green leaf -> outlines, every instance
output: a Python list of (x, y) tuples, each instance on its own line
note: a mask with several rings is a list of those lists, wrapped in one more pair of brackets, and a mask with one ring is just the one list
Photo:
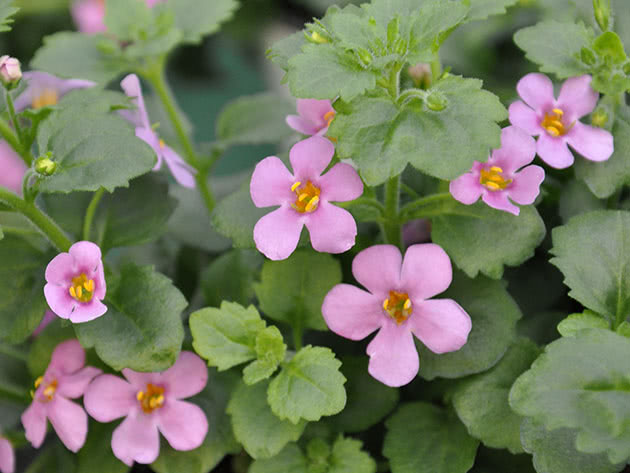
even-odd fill
[(627, 249), (630, 245), (630, 212), (613, 210), (592, 212), (575, 217), (565, 225), (553, 229), (553, 248), (551, 252), (555, 257), (550, 261), (561, 270), (565, 278), (564, 282), (571, 290), (568, 294), (587, 308), (604, 315), (619, 323), (625, 319), (630, 311), (630, 278), (626, 277), (630, 269), (630, 255)]
[(333, 445), (331, 455), (328, 461), (329, 464), (328, 473), (377, 473), (376, 463), (369, 454), (362, 450), (363, 445), (361, 441), (355, 439), (339, 436)]
[(91, 80), (104, 85), (126, 72), (126, 65), (122, 62), (108, 57), (101, 51), (99, 44), (103, 41), (104, 37), (100, 35), (88, 35), (72, 32), (59, 32), (44, 38), (44, 44), (36, 53), (30, 65), (34, 69), (44, 71), (63, 78), (77, 78)]
[(627, 360), (630, 355), (630, 339), (608, 330), (593, 329), (580, 332), (573, 337), (563, 337), (547, 346), (544, 353), (535, 361), (530, 370), (517, 379), (510, 393), (510, 405), (520, 415), (532, 418), (549, 430), (564, 428), (577, 429), (576, 448), (583, 453), (607, 453), (611, 463), (626, 462), (630, 456), (630, 389), (628, 382), (630, 371)]
[(183, 33), (183, 43), (199, 44), (205, 36), (212, 34), (218, 31), (221, 24), (229, 20), (233, 16), (234, 12), (239, 6), (237, 1), (233, 0), (214, 0), (210, 1), (188, 0), (169, 0), (166, 5), (174, 13), (175, 23), (175, 27)]
[(596, 53), (605, 59), (610, 61), (614, 64), (623, 64), (627, 59), (626, 52), (625, 54), (624, 46), (619, 37), (615, 32), (610, 31), (606, 31), (596, 38), (593, 43), (593, 48)]
[(522, 206), (519, 216), (491, 208), (481, 201), (471, 206), (458, 205), (458, 209), (451, 214), (436, 217), (432, 221), (432, 235), (433, 241), (443, 247), (456, 265), (473, 278), (480, 272), (494, 279), (499, 279), (503, 275), (504, 265), (517, 266), (533, 256), (535, 250), (542, 241), (546, 232), (544, 223), (534, 206)]
[(594, 38), (593, 31), (581, 23), (567, 23), (550, 20), (536, 24), (537, 25), (521, 29), (514, 36), (515, 43), (526, 53), (526, 57), (531, 61), (539, 65), (542, 72), (554, 73), (560, 79), (581, 75), (589, 72), (590, 68), (579, 59), (582, 48), (589, 47)]
[(94, 347), (100, 358), (115, 370), (126, 368), (142, 372), (153, 372), (165, 370), (175, 362), (179, 354), (184, 336), (181, 314), (187, 305), (186, 299), (167, 277), (153, 271), (152, 267), (141, 267), (130, 264), (122, 268), (119, 283), (109, 290), (105, 302), (108, 307), (108, 313), (93, 321), (74, 325), (75, 331), (82, 345), (87, 348)]
[(285, 121), (286, 116), (295, 112), (295, 106), (287, 99), (278, 95), (267, 93), (241, 97), (231, 102), (223, 108), (217, 120), (216, 127), (216, 136), (225, 145), (247, 145), (271, 143), (277, 143), (291, 136), (293, 132), (287, 125)]
[(502, 357), (515, 338), (517, 320), (521, 318), (521, 312), (501, 281), (494, 281), (481, 276), (473, 280), (468, 278), (461, 273), (455, 271), (453, 282), (448, 290), (439, 298), (451, 298), (461, 305), (472, 318), (472, 328), (466, 344), (458, 351), (439, 355), (432, 352), (418, 341), (417, 342), (420, 358), (420, 376), (431, 381), (436, 377), (456, 378), (484, 371), (495, 365)]
[(126, 41), (130, 42), (136, 39), (141, 31), (146, 31), (146, 28), (153, 22), (153, 15), (147, 3), (143, 0), (107, 0), (105, 4), (105, 14), (104, 21), (108, 33), (114, 36), (121, 41)]
[(518, 376), (528, 369), (539, 353), (537, 346), (526, 339), (519, 339), (508, 351), (499, 363), (489, 371), (475, 376), (458, 387), (454, 393), (452, 399), (453, 405), (460, 419), (465, 425), (472, 436), (482, 441), (484, 445), (494, 448), (506, 448), (513, 454), (522, 453), (520, 434), (520, 428), (522, 419), (511, 410), (508, 402), (509, 390)]
[(320, 253), (308, 250), (297, 250), (288, 259), (281, 261), (266, 261), (263, 266), (261, 277), (261, 282), (254, 285), (254, 289), (260, 303), (261, 311), (274, 320), (289, 324), (294, 328), (321, 330), (328, 330), (321, 313), (321, 308), (324, 298), (333, 286), (341, 282), (341, 268), (339, 262), (329, 254)]
[(624, 321), (619, 325), (615, 331), (619, 334), (623, 336), (628, 337), (630, 338), (630, 324), (628, 321)]
[(496, 96), (481, 88), (482, 82), (475, 79), (465, 79), (459, 76), (450, 76), (437, 82), (430, 91), (447, 101), (446, 108), (439, 112), (430, 110), (417, 99), (400, 108), (384, 98), (361, 97), (339, 110), (328, 134), (338, 138), (337, 152), (341, 158), (353, 158), (368, 185), (377, 185), (402, 172), (408, 163), (426, 174), (443, 179), (454, 179), (470, 169), (475, 160), (482, 161), (487, 160), (490, 148), (498, 148), (500, 144), (500, 128), (496, 122), (504, 120), (507, 116), (506, 110)]
[[(583, 182), (576, 180), (572, 180), (563, 185), (561, 192), (559, 203), (559, 213), (564, 224), (572, 217), (584, 213), (605, 208), (605, 203), (596, 197)], [(580, 166), (576, 162), (576, 174)], [(578, 160), (581, 162), (586, 160)]]
[(299, 31), (274, 43), (266, 52), (266, 56), (275, 64), (287, 71), (289, 67), (288, 63), (290, 58), (300, 53), (303, 46), (306, 42), (303, 31)]
[(308, 468), (308, 462), (305, 456), (299, 447), (294, 442), (284, 447), (281, 452), (271, 458), (254, 460), (247, 473), (276, 473), (280, 472), (303, 473), (309, 473)]
[(386, 421), (387, 431), (384, 442), (383, 453), (389, 460), (392, 473), (465, 473), (471, 469), (479, 442), (468, 435), (465, 428), (452, 413), (427, 403), (421, 402), (402, 404), (394, 415)]
[(309, 345), (303, 348), (287, 363), (283, 365), (280, 374), (270, 382), (267, 398), (273, 412), (281, 419), (287, 419), (296, 425), (302, 418), (309, 421), (317, 421), (323, 416), (329, 416), (339, 413), (346, 405), (346, 393), (343, 385), (347, 381), (339, 370), (341, 363), (329, 348), (321, 347), (313, 347)]
[(6, 32), (12, 29), (11, 25), (14, 21), (13, 16), (18, 12), (19, 8), (15, 7), (14, 4), (15, 4), (14, 0), (0, 0), (0, 32)]
[(518, 3), (518, 0), (470, 0), (470, 9), (467, 16), (467, 21), (472, 21), (483, 20), (493, 15), (501, 15), (506, 13), (506, 9)]
[(342, 412), (327, 419), (327, 423), (340, 432), (357, 433), (365, 430), (378, 423), (394, 409), (399, 399), (399, 391), (383, 384), (373, 378), (368, 372), (368, 359), (364, 356), (359, 357), (342, 357), (341, 373), (348, 379), (345, 386), (347, 394), (347, 401), (346, 406)]
[(77, 473), (93, 473), (97, 472), (118, 473), (124, 473), (129, 471), (130, 467), (123, 463), (115, 457), (110, 446), (113, 432), (117, 426), (116, 423), (108, 423), (90, 422), (87, 440), (77, 455)]
[(256, 345), (255, 345), (257, 360), (253, 362), (243, 370), (244, 380), (246, 384), (254, 384), (262, 380), (270, 377), (276, 370), (279, 364), (284, 360), (287, 347), (279, 330), (274, 326), (270, 326), (259, 332), (256, 337)]
[(559, 323), (557, 327), (558, 332), (564, 337), (571, 337), (583, 330), (592, 329), (610, 329), (610, 323), (602, 317), (595, 313), (587, 310), (582, 313), (576, 313), (570, 315)]
[(231, 416), (233, 431), (237, 439), (243, 446), (249, 455), (255, 459), (268, 458), (272, 457), (282, 450), (287, 443), (295, 441), (300, 438), (306, 425), (304, 421), (294, 424), (285, 420), (281, 420), (273, 414), (267, 402), (266, 392), (269, 386), (269, 381), (263, 381), (252, 386), (248, 386), (242, 383), (236, 388), (227, 406), (227, 411)]
[(190, 317), (190, 326), (193, 337), (193, 344), (195, 351), (208, 361), (209, 366), (216, 366), (222, 371), (257, 357), (255, 348), (257, 334), (265, 328), (265, 323), (254, 306), (250, 306), (246, 309), (237, 303), (223, 302), (220, 309), (214, 308), (206, 308), (193, 313)]

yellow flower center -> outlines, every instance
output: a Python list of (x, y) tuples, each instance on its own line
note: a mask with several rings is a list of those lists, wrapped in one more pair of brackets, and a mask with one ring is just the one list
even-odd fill
[(563, 119), (564, 114), (563, 110), (558, 108), (554, 108), (550, 113), (546, 113), (541, 125), (547, 132), (550, 135), (554, 137), (565, 135), (573, 126), (575, 122), (571, 123), (567, 128), (565, 125)]
[(493, 166), (488, 169), (482, 169), (480, 173), (480, 183), (484, 186), (491, 191), (497, 191), (506, 189), (512, 182), (512, 179), (506, 179), (503, 175), (503, 169), (497, 166)]
[[(42, 393), (45, 399), (40, 399), (41, 401), (46, 402), (50, 402), (53, 398), (58, 386), (58, 380), (54, 379), (49, 383), (48, 383)], [(45, 379), (41, 376), (35, 380), (34, 386), (37, 390), (42, 384)], [(31, 397), (35, 398), (34, 397), (34, 391), (31, 391)]]
[(159, 409), (163, 406), (165, 401), (164, 392), (164, 388), (159, 386), (154, 385), (150, 383), (147, 386), (146, 391), (139, 391), (136, 397), (145, 413), (150, 414), (155, 410)]
[(384, 310), (391, 318), (395, 320), (398, 325), (402, 324), (412, 313), (412, 304), (407, 293), (403, 293), (391, 290), (388, 298), (384, 300), (383, 305)]
[(33, 98), (31, 104), (33, 109), (37, 109), (42, 108), (48, 106), (57, 105), (59, 98), (58, 92), (53, 89), (44, 89), (41, 93)]
[(312, 183), (309, 179), (304, 186), (299, 180), (292, 185), (291, 189), (297, 196), (295, 203), (291, 205), (295, 210), (301, 213), (312, 212), (317, 209), (320, 199), (320, 189), (312, 184)]
[(327, 127), (331, 127), (330, 126), (335, 117), (336, 113), (333, 109), (325, 114), (323, 118), (327, 121)]
[(69, 289), (70, 295), (76, 300), (80, 302), (87, 302), (91, 301), (93, 296), (95, 285), (94, 280), (88, 279), (85, 273), (83, 273), (72, 279), (72, 285)]

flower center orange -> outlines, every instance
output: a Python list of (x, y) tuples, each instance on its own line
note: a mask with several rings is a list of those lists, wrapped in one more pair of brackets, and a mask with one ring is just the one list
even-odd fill
[(88, 279), (85, 273), (83, 273), (72, 279), (72, 286), (70, 286), (69, 291), (70, 295), (76, 300), (80, 302), (87, 302), (91, 301), (93, 296), (95, 285), (94, 280)]
[(291, 205), (295, 210), (301, 213), (312, 212), (317, 209), (320, 199), (321, 190), (317, 187), (309, 180), (303, 185), (298, 181), (292, 185), (291, 189), (296, 195), (296, 201)]
[(44, 89), (41, 93), (33, 98), (31, 104), (33, 109), (39, 109), (48, 106), (57, 105), (59, 98), (58, 92), (53, 89)]
[[(49, 383), (48, 383), (42, 393), (45, 399), (39, 399), (44, 402), (51, 402), (58, 387), (58, 380), (54, 379)], [(37, 390), (42, 384), (45, 379), (41, 376), (35, 380), (34, 386)], [(34, 391), (31, 391), (31, 396), (34, 397)]]
[(136, 397), (145, 413), (150, 414), (155, 410), (159, 409), (163, 406), (165, 401), (164, 392), (164, 388), (159, 386), (154, 385), (150, 383), (147, 386), (146, 391), (139, 391)]
[(388, 298), (383, 301), (383, 308), (388, 315), (395, 320), (398, 325), (402, 324), (412, 313), (412, 303), (408, 296), (408, 294), (390, 290)]
[(492, 192), (506, 189), (512, 182), (512, 179), (506, 179), (503, 175), (503, 169), (497, 166), (493, 166), (488, 169), (482, 169), (480, 173), (480, 183)]
[(335, 117), (336, 113), (333, 109), (325, 114), (323, 118), (327, 121), (327, 127), (331, 127), (330, 126)]
[(564, 114), (563, 110), (558, 108), (554, 108), (550, 113), (546, 113), (541, 125), (547, 132), (550, 135), (554, 137), (565, 135), (572, 127), (574, 123), (573, 123), (566, 127), (563, 121)]

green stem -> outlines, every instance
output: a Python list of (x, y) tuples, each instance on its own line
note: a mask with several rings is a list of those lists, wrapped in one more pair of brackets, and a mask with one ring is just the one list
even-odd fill
[[(7, 90), (5, 90), (5, 98), (7, 105), (7, 109), (12, 123), (17, 135), (20, 145), (20, 149), (24, 149), (24, 138), (22, 130), (17, 116), (12, 98), (10, 92)], [(32, 163), (26, 163), (30, 165)]]
[(424, 197), (409, 203), (402, 208), (400, 212), (400, 219), (402, 223), (404, 223), (410, 220), (422, 218), (431, 218), (448, 213), (451, 213), (453, 205), (455, 202), (449, 191)]
[(293, 340), (294, 348), (295, 352), (298, 352), (303, 346), (303, 342), (302, 340), (303, 336), (303, 332), (300, 324), (294, 324), (296, 323), (292, 324)]
[(25, 201), (15, 194), (5, 189), (0, 187), (0, 201), (22, 214), (30, 220), (50, 241), (60, 252), (67, 252), (72, 244), (71, 240), (67, 237), (63, 231), (52, 219), (42, 212), (33, 204)]
[(415, 88), (407, 89), (400, 94), (397, 101), (398, 105), (403, 105), (407, 102), (414, 98), (424, 101), (429, 94), (424, 90)]
[(419, 199), (420, 195), (412, 188), (408, 185), (401, 181), (400, 186), (401, 184), (401, 190), (406, 193), (410, 196), (415, 199)]
[(104, 188), (100, 188), (99, 190), (95, 192), (86, 210), (84, 221), (83, 230), (83, 240), (88, 241), (90, 240), (91, 229), (95, 214), (99, 204), (104, 194), (105, 190)]
[(207, 208), (210, 213), (212, 212), (216, 204), (216, 202), (208, 183), (208, 169), (200, 169), (195, 176), (197, 187)]
[(383, 215), (385, 214), (385, 208), (383, 204), (377, 200), (373, 198), (362, 196), (352, 201), (344, 202), (339, 202), (335, 204), (340, 207), (345, 209), (349, 209), (355, 206), (363, 205), (372, 207), (376, 209)]
[(439, 54), (439, 51), (435, 51), (433, 59), (430, 64), (431, 68), (432, 78), (432, 83), (438, 80), (438, 79), (442, 74), (442, 66)]
[(32, 161), (32, 155), (30, 160), (23, 152), (21, 144), (19, 139), (15, 132), (5, 120), (0, 118), (0, 134), (5, 141), (19, 154), (28, 166), (30, 166)]
[(399, 200), (400, 176), (396, 176), (396, 177), (389, 179), (385, 186), (385, 214), (386, 222), (383, 226), (383, 230), (385, 241), (390, 244), (401, 247), (401, 227), (399, 221)]
[(400, 93), (400, 75), (403, 65), (402, 63), (397, 63), (393, 65), (389, 75), (388, 85), (387, 87), (388, 91), (394, 102), (398, 100)]

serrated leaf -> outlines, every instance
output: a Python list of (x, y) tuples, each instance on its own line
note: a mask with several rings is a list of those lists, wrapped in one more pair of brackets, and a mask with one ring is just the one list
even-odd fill
[(119, 282), (114, 289), (109, 290), (105, 302), (108, 307), (107, 313), (94, 321), (74, 325), (75, 331), (82, 345), (87, 348), (94, 348), (101, 359), (115, 370), (129, 368), (136, 371), (149, 372), (163, 371), (172, 365), (178, 357), (184, 337), (181, 314), (187, 305), (186, 299), (167, 277), (153, 271), (152, 267), (141, 267), (130, 264), (122, 268)]
[(474, 21), (483, 20), (493, 15), (500, 15), (506, 13), (506, 9), (518, 3), (518, 0), (470, 0), (470, 9), (467, 16), (467, 21)]
[[(452, 213), (436, 217), (432, 221), (432, 235), (433, 241), (443, 247), (458, 267), (471, 277), (475, 277), (480, 272), (494, 279), (500, 279), (506, 266), (516, 266), (533, 256), (535, 250), (542, 241), (546, 232), (545, 225), (534, 206), (522, 206), (518, 216), (491, 208), (481, 201), (468, 207), (460, 203)], [(501, 238), (495, 238), (500, 233)]]
[(587, 310), (586, 312), (571, 314), (560, 322), (557, 327), (558, 332), (564, 337), (570, 337), (574, 336), (582, 330), (593, 329), (610, 329), (610, 323), (602, 317), (595, 313)]
[(506, 448), (513, 454), (522, 453), (520, 430), (522, 419), (511, 410), (508, 401), (510, 388), (518, 376), (528, 369), (539, 353), (537, 346), (526, 339), (519, 339), (507, 352), (500, 362), (489, 371), (475, 376), (456, 389), (452, 398), (453, 405), (460, 419), (465, 425), (472, 436), (482, 441), (484, 445), (494, 448)]
[[(560, 196), (558, 211), (562, 219), (563, 223), (567, 223), (570, 218), (580, 214), (596, 210), (601, 210), (605, 208), (605, 202), (596, 197), (583, 182), (576, 180), (571, 180), (563, 186)], [(578, 173), (579, 166), (576, 162), (576, 173)]]
[(274, 320), (289, 324), (295, 328), (321, 330), (328, 330), (320, 310), (324, 298), (333, 286), (341, 282), (341, 268), (339, 262), (329, 254), (319, 253), (308, 250), (297, 250), (288, 259), (281, 261), (266, 261), (261, 272), (261, 282), (254, 285), (254, 289), (263, 313)]
[(304, 32), (301, 30), (276, 42), (267, 50), (266, 55), (272, 62), (287, 71), (289, 66), (288, 62), (290, 58), (300, 53), (302, 48), (306, 41), (304, 36)]
[(270, 377), (276, 370), (279, 364), (284, 360), (287, 347), (279, 330), (274, 326), (270, 326), (259, 332), (256, 337), (255, 348), (257, 360), (248, 365), (243, 371), (243, 379), (246, 384), (254, 384), (262, 380)]
[(269, 385), (269, 381), (263, 381), (252, 386), (248, 386), (242, 383), (238, 385), (227, 406), (227, 411), (231, 418), (234, 435), (243, 446), (249, 455), (256, 459), (270, 458), (277, 454), (289, 443), (299, 439), (306, 425), (304, 421), (294, 424), (288, 421), (281, 420), (273, 414), (267, 402), (267, 392)]
[(346, 406), (346, 393), (343, 385), (346, 379), (339, 370), (341, 363), (330, 349), (323, 347), (313, 347), (309, 345), (303, 348), (287, 363), (283, 365), (280, 374), (270, 382), (267, 398), (273, 412), (281, 419), (287, 419), (296, 425), (300, 420), (317, 421), (322, 417), (337, 414)]
[(339, 436), (333, 445), (331, 455), (328, 461), (329, 466), (328, 473), (376, 473), (377, 469), (376, 463), (368, 453), (362, 450), (363, 445), (361, 441), (355, 439)]
[(19, 8), (14, 6), (15, 3), (14, 0), (0, 0), (0, 32), (6, 32), (12, 29), (11, 25), (14, 21), (13, 17), (19, 10)]
[(107, 0), (105, 4), (105, 12), (104, 21), (108, 33), (114, 36), (121, 41), (131, 42), (139, 36), (140, 31), (145, 31), (153, 21), (153, 15), (147, 3), (143, 0)]
[(385, 439), (383, 450), (384, 455), (389, 459), (392, 473), (464, 473), (471, 469), (479, 442), (468, 435), (465, 428), (454, 414), (431, 404), (420, 402), (403, 404), (394, 415), (386, 421), (387, 432)]
[(305, 456), (297, 444), (292, 443), (284, 447), (280, 453), (268, 459), (261, 459), (255, 460), (249, 468), (248, 473), (276, 473), (280, 472), (303, 473), (308, 473), (308, 462)]
[(221, 24), (229, 20), (233, 15), (239, 5), (236, 0), (215, 0), (209, 1), (189, 0), (169, 0), (166, 5), (174, 13), (175, 27), (183, 33), (183, 43), (199, 44), (203, 38), (218, 31)]

